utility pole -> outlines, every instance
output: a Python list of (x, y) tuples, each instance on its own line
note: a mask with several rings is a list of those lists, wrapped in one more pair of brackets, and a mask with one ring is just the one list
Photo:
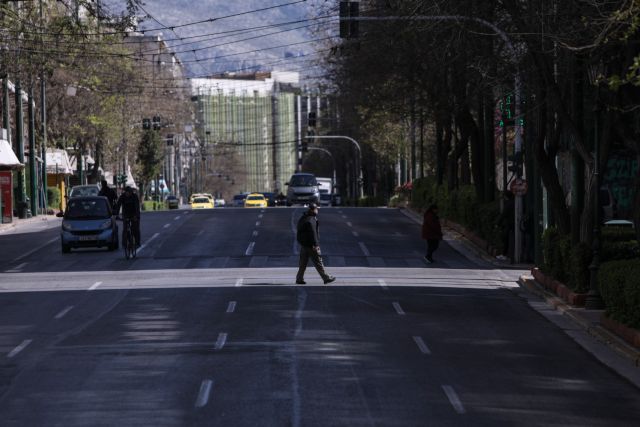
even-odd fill
[(297, 101), (296, 105), (297, 109), (297, 165), (296, 172), (302, 172), (302, 106), (301, 108), (302, 99), (301, 95), (297, 95)]
[[(40, 99), (41, 127), (41, 135), (42, 139), (41, 143), (42, 161), (42, 183), (45, 214), (48, 206), (47, 193), (48, 182), (47, 177), (47, 163), (46, 159), (47, 145), (47, 126), (46, 103), (46, 87), (44, 69), (44, 60), (40, 72), (40, 89), (41, 95)], [(43, 10), (42, 0), (39, 1), (40, 24), (43, 29), (44, 27)], [(41, 44), (44, 53), (44, 40), (42, 37)]]
[(29, 166), (30, 188), (30, 206), (33, 217), (37, 216), (38, 208), (38, 196), (37, 155), (35, 139), (35, 102), (33, 92), (33, 84), (30, 84), (28, 94), (28, 111), (29, 133)]
[[(24, 136), (22, 102), (22, 92), (20, 79), (17, 79), (15, 85), (15, 97), (16, 119), (16, 139), (18, 159), (24, 165)], [(22, 204), (26, 201), (25, 174), (24, 169), (17, 172), (18, 178), (18, 210), (21, 218), (26, 218), (26, 210)]]
[(358, 189), (359, 197), (361, 198), (364, 196), (363, 191), (363, 185), (362, 162), (362, 153), (361, 148), (358, 142), (354, 139), (350, 137), (341, 135), (325, 135), (321, 136), (309, 136), (305, 139), (346, 139), (354, 144), (358, 152), (357, 170), (359, 171), (359, 177), (355, 180), (357, 180), (356, 187)]

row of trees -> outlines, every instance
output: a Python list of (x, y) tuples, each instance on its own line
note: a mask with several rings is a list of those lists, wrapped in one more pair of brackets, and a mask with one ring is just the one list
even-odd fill
[[(138, 0), (126, 0), (126, 12), (119, 15), (110, 14), (95, 1), (83, 0), (64, 2), (43, 0), (31, 2), (5, 2), (0, 5), (0, 43), (2, 54), (0, 61), (0, 75), (20, 83), (22, 88), (34, 93), (35, 104), (40, 106), (40, 99), (44, 94), (46, 109), (46, 130), (39, 124), (36, 135), (39, 147), (45, 140), (48, 147), (75, 148), (75, 152), (92, 154), (95, 160), (90, 179), (98, 180), (99, 169), (124, 172), (123, 167), (131, 160), (138, 177), (149, 179), (159, 172), (161, 165), (159, 151), (162, 147), (155, 138), (143, 135), (142, 118), (161, 114), (164, 123), (182, 124), (191, 117), (184, 96), (175, 96), (183, 89), (184, 83), (153, 69), (154, 64), (129, 35), (135, 28)], [(155, 149), (137, 149), (142, 141), (154, 141)], [(42, 83), (47, 91), (40, 91)], [(15, 106), (9, 105), (9, 110), (14, 111)], [(16, 125), (12, 117), (12, 129)]]
[[(600, 140), (600, 171), (605, 172), (609, 156), (614, 149), (627, 149), (640, 161), (639, 91), (640, 79), (640, 51), (638, 47), (640, 4), (637, 0), (604, 1), (600, 0), (505, 0), (494, 2), (470, 0), (362, 0), (360, 4), (360, 16), (376, 18), (360, 22), (359, 38), (342, 40), (322, 58), (330, 67), (330, 80), (339, 94), (344, 122), (352, 128), (342, 130), (359, 136), (375, 154), (379, 168), (367, 170), (370, 177), (382, 173), (401, 159), (407, 159), (408, 179), (429, 175), (435, 176), (440, 184), (452, 188), (462, 183), (474, 183), (479, 201), (492, 201), (496, 194), (496, 154), (500, 155), (500, 101), (509, 94), (520, 113), (508, 135), (512, 145), (515, 132), (523, 132), (525, 157), (530, 165), (527, 175), (538, 173), (547, 191), (553, 217), (560, 231), (572, 235), (575, 241), (589, 241), (591, 235), (595, 140)], [(571, 152), (573, 175), (570, 204), (556, 164), (556, 156), (563, 151)], [(640, 230), (640, 178), (636, 177), (634, 207), (636, 228)]]

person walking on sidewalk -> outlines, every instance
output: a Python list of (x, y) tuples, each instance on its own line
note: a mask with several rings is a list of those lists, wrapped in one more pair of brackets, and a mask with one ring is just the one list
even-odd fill
[(333, 277), (326, 273), (321, 256), (319, 240), (319, 223), (317, 219), (318, 211), (318, 207), (312, 202), (306, 211), (299, 220), (297, 226), (297, 240), (300, 245), (299, 269), (296, 278), (296, 284), (305, 285), (304, 275), (309, 259), (311, 259), (324, 282), (325, 285), (337, 280)]
[(422, 238), (427, 241), (427, 252), (424, 258), (429, 263), (433, 263), (433, 253), (437, 250), (439, 243), (443, 236), (441, 226), (438, 215), (438, 206), (432, 203), (424, 214), (424, 217), (422, 227)]
[(112, 211), (115, 211), (116, 204), (117, 202), (117, 197), (116, 191), (109, 187), (107, 181), (102, 179), (101, 184), (101, 189), (98, 194), (100, 196), (106, 197), (108, 199), (110, 207), (112, 208)]

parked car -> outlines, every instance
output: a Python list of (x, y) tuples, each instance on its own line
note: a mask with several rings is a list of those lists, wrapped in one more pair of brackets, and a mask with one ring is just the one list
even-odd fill
[(244, 203), (244, 208), (256, 208), (254, 207), (263, 208), (267, 208), (267, 201), (263, 194), (259, 193), (252, 193), (247, 196)]
[(196, 197), (193, 201), (191, 205), (192, 209), (213, 209), (214, 205), (212, 201), (208, 197), (204, 196), (199, 196), (201, 197)]
[(69, 196), (71, 198), (77, 197), (92, 196), (98, 196), (100, 189), (99, 185), (93, 184), (88, 185), (80, 185), (72, 187)]
[(287, 197), (287, 201), (288, 205), (298, 204), (319, 203), (320, 196), (318, 184), (314, 175), (307, 173), (296, 173), (291, 176), (289, 182), (285, 184), (288, 186)]
[(117, 223), (112, 215), (112, 210), (107, 198), (99, 196), (77, 196), (69, 199), (65, 212), (57, 215), (63, 218), (61, 228), (61, 247), (63, 253), (68, 253), (72, 248), (93, 247), (106, 247), (112, 251), (119, 247)]
[(248, 194), (238, 194), (234, 196), (232, 205), (235, 207), (244, 207), (244, 200), (246, 199), (247, 195)]
[(179, 201), (177, 197), (173, 195), (169, 195), (165, 200), (166, 204), (168, 209), (178, 209), (179, 207)]

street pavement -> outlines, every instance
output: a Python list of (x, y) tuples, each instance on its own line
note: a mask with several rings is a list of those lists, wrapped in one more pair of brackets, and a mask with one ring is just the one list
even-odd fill
[(632, 426), (640, 419), (640, 390), (582, 348), (568, 330), (544, 314), (539, 300), (523, 291), (516, 282), (524, 270), (497, 267), (465, 251), (458, 240), (447, 238), (430, 265), (422, 259), (425, 248), (415, 220), (396, 209), (330, 208), (320, 210), (322, 248), (328, 271), (339, 279), (325, 287), (311, 265), (306, 272), (307, 286), (294, 286), (297, 258), (294, 230), (301, 208), (240, 209), (227, 208), (202, 211), (151, 212), (143, 214), (143, 247), (136, 260), (125, 260), (122, 251), (82, 250), (61, 254), (57, 228), (0, 234), (0, 359), (0, 424), (10, 426), (162, 425), (315, 426), (422, 426), (493, 425)]

